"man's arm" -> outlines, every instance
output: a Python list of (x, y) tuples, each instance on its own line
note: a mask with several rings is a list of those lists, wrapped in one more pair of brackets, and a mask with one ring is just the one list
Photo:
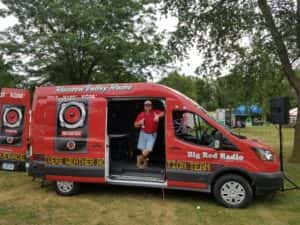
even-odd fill
[(154, 121), (158, 122), (160, 118), (164, 116), (165, 112), (164, 114), (164, 111), (157, 110), (154, 114), (155, 114)]
[(143, 126), (144, 120), (145, 119), (141, 119), (141, 120), (135, 122), (134, 125), (136, 128), (139, 128)]
[(142, 113), (140, 113), (137, 117), (134, 123), (135, 128), (139, 128), (142, 127), (144, 123), (144, 119)]
[(158, 113), (158, 117), (160, 118), (164, 116), (165, 114), (165, 112), (164, 111), (160, 111), (160, 113)]

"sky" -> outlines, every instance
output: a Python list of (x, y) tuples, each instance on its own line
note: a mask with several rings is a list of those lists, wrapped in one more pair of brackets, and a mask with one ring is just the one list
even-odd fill
[[(182, 62), (178, 61), (172, 63), (172, 67), (173, 66), (179, 71), (186, 75), (196, 75), (195, 73), (195, 69), (199, 66), (201, 61), (201, 57), (196, 48), (193, 48), (189, 50), (189, 52), (188, 57), (184, 60)], [(177, 22), (176, 18), (172, 17), (166, 17), (162, 16), (157, 23), (158, 29), (160, 31), (173, 31), (175, 28)], [(10, 17), (2, 18), (0, 16), (0, 31), (2, 31), (18, 22), (17, 21), (17, 19), (12, 16), (8, 16)], [(5, 5), (0, 1), (0, 8), (6, 7), (5, 6)]]

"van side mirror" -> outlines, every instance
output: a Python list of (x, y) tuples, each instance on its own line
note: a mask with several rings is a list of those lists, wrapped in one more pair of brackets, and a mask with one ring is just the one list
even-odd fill
[(215, 150), (216, 149), (218, 150), (222, 148), (222, 142), (223, 138), (222, 133), (218, 132), (216, 132), (216, 134), (214, 136), (214, 140), (213, 145)]

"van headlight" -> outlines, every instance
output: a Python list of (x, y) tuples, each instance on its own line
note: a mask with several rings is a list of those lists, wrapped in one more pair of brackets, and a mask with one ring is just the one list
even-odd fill
[(266, 149), (252, 147), (252, 148), (255, 152), (258, 157), (262, 160), (267, 161), (272, 161), (274, 160), (274, 156), (272, 152), (269, 150), (264, 150)]

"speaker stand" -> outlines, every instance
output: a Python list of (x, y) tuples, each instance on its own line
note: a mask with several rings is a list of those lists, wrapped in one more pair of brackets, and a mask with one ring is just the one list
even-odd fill
[(283, 125), (279, 124), (279, 138), (280, 144), (279, 148), (280, 152), (279, 151), (280, 165), (280, 169), (282, 173), (284, 181), (287, 181), (290, 185), (291, 183), (292, 187), (286, 188), (283, 181), (283, 183), (281, 189), (282, 192), (292, 190), (300, 189), (300, 186), (298, 185), (291, 179), (285, 174), (284, 169), (283, 151), (282, 131), (282, 126)]

